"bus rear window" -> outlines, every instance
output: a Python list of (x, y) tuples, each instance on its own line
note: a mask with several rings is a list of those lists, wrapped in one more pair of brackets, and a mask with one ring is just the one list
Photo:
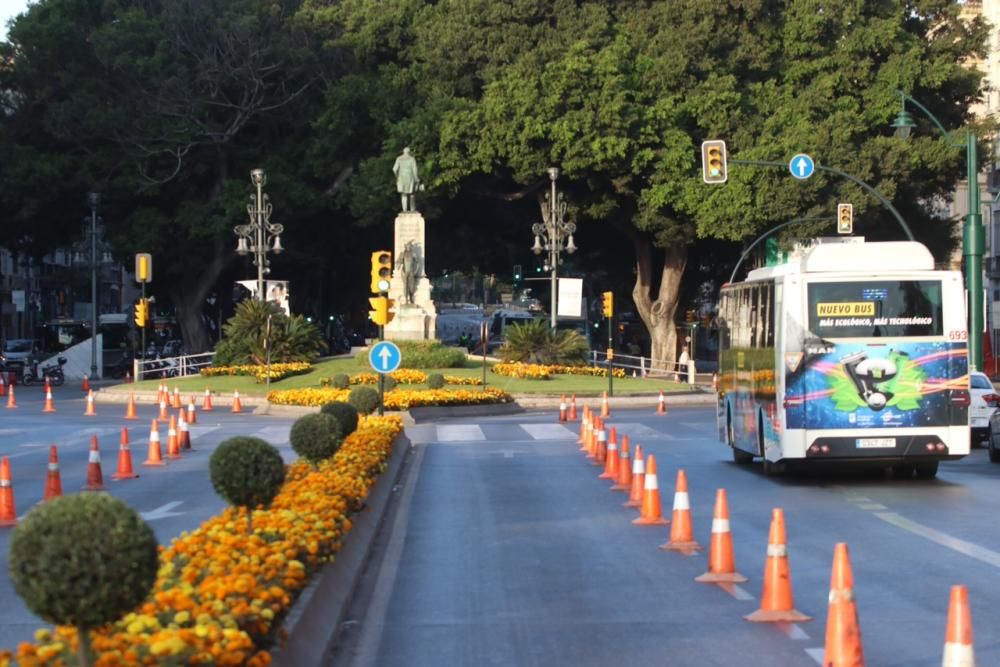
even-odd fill
[(814, 335), (824, 338), (941, 336), (943, 332), (941, 293), (941, 281), (896, 280), (892, 281), (829, 282), (817, 282), (808, 284), (808, 306), (809, 328)]

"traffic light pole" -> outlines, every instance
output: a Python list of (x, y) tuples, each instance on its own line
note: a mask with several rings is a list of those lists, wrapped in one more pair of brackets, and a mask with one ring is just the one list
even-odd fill
[[(384, 381), (385, 373), (381, 372), (378, 375), (378, 395), (379, 397), (378, 412), (379, 417), (384, 415), (384, 389), (385, 385)], [(378, 332), (379, 342), (384, 341), (384, 325), (379, 325)]]
[[(140, 327), (141, 331), (141, 355), (144, 363), (145, 362), (146, 346), (146, 332), (149, 322), (149, 315), (147, 309), (146, 314), (146, 320), (143, 327)], [(141, 282), (141, 303), (146, 304), (146, 282)], [(142, 381), (142, 372), (141, 367), (137, 364), (135, 381)]]
[(608, 343), (607, 364), (608, 386), (608, 397), (613, 396), (613, 370), (612, 366), (613, 354), (613, 315), (608, 317)]

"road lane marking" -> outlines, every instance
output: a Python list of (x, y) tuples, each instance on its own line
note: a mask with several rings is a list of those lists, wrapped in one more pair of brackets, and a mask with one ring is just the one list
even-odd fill
[(485, 441), (486, 437), (479, 426), (474, 424), (454, 424), (450, 425), (437, 425), (437, 440), (441, 442), (470, 441)]
[(777, 622), (777, 627), (791, 639), (801, 641), (807, 641), (811, 639), (810, 637), (798, 624), (785, 622)]
[(819, 665), (823, 665), (825, 654), (825, 648), (809, 648), (804, 651)]
[(726, 582), (719, 582), (717, 585), (729, 594), (735, 599), (740, 600), (753, 600), (754, 596), (737, 584)]
[(140, 514), (143, 519), (148, 522), (166, 518), (173, 516), (181, 516), (186, 512), (176, 512), (170, 511), (184, 503), (181, 501), (172, 501), (148, 512), (141, 512)]
[(510, 459), (514, 457), (514, 450), (495, 450), (490, 452), (490, 454), (502, 454), (504, 458)]
[(943, 546), (1000, 569), (1000, 553), (978, 545), (952, 536), (908, 519), (898, 514), (890, 512), (874, 512), (875, 516), (888, 523)]
[(888, 510), (887, 506), (877, 503), (860, 503), (857, 505), (859, 509), (873, 511), (881, 511)]
[(405, 432), (410, 441), (415, 444), (420, 443), (420, 444), (433, 442), (436, 434), (436, 426), (432, 424), (418, 424), (405, 427)]
[(577, 436), (572, 430), (560, 424), (519, 424), (519, 426), (531, 436), (534, 440), (575, 440)]

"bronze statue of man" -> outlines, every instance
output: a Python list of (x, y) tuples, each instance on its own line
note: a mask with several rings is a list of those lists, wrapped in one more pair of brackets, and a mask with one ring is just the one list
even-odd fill
[(408, 241), (405, 245), (400, 257), (398, 269), (402, 276), (402, 281), (404, 288), (404, 304), (413, 304), (418, 282), (420, 277), (420, 264), (416, 246), (413, 241)]
[(393, 168), (393, 172), (397, 180), (397, 191), (401, 196), (402, 211), (416, 211), (415, 204), (415, 193), (419, 188), (420, 184), (416, 160), (410, 153), (410, 147), (405, 147), (402, 154), (396, 158)]

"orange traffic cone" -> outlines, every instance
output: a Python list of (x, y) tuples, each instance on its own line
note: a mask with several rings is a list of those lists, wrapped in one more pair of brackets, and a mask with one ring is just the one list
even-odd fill
[(618, 476), (619, 455), (618, 450), (617, 435), (615, 427), (611, 427), (605, 459), (605, 464), (603, 473), (599, 475), (599, 479), (607, 479), (616, 480)]
[(735, 571), (735, 565), (726, 492), (721, 488), (717, 490), (712, 526), (708, 570), (705, 574), (696, 577), (695, 581), (705, 583), (731, 582), (736, 583), (748, 581), (746, 577)]
[(971, 614), (966, 585), (954, 585), (951, 589), (942, 667), (974, 667), (975, 663)]
[(8, 392), (6, 408), (9, 409), (15, 409), (18, 407), (16, 402), (15, 393), (15, 388), (13, 384), (9, 388)]
[(602, 392), (602, 396), (601, 417), (605, 418), (610, 416), (610, 409), (608, 400), (608, 396), (606, 391)]
[(661, 415), (666, 415), (667, 413), (664, 394), (662, 390), (659, 393), (659, 395), (657, 407), (656, 414)]
[(126, 411), (124, 418), (129, 420), (133, 419), (137, 419), (136, 408), (134, 396), (134, 393), (130, 393)]
[(51, 388), (48, 388), (46, 391), (45, 403), (42, 412), (45, 413), (50, 413), (56, 411), (54, 407), (53, 398)]
[(167, 447), (167, 459), (175, 459), (180, 458), (181, 454), (180, 450), (180, 446), (178, 438), (176, 417), (171, 416), (169, 420)]
[(629, 448), (629, 440), (628, 435), (623, 435), (621, 443), (619, 447), (619, 458), (616, 477), (614, 485), (609, 489), (613, 490), (628, 492), (631, 484), (631, 469), (632, 465)]
[(192, 450), (188, 421), (185, 417), (185, 412), (183, 409), (178, 412), (178, 439), (180, 450)]
[(3, 397), (7, 395), (7, 386), (4, 375), (7, 373), (0, 373), (0, 397)]
[(96, 416), (93, 393), (92, 391), (89, 391), (87, 395), (86, 407), (85, 409), (84, 416)]
[(196, 411), (193, 397), (189, 397), (189, 400), (187, 408), (187, 413), (186, 417), (189, 424), (193, 424), (197, 423)]
[[(580, 444), (584, 443), (584, 437), (586, 425), (586, 418), (584, 415), (584, 419), (581, 419), (580, 426), (580, 430), (578, 438), (577, 443)], [(584, 449), (583, 447), (580, 449)]]
[(51, 445), (48, 465), (46, 483), (44, 491), (43, 501), (47, 501), (62, 495), (62, 487), (59, 469), (57, 449), (56, 445)]
[(635, 451), (632, 461), (631, 484), (629, 491), (629, 500), (622, 506), (629, 507), (641, 507), (644, 487), (645, 465), (641, 445), (637, 445)]
[(97, 436), (93, 435), (91, 441), (91, 446), (88, 461), (87, 480), (83, 490), (92, 491), (100, 491), (104, 490), (100, 455)]
[(82, 390), (84, 393), (88, 393), (91, 391), (89, 377), (86, 373), (83, 378), (82, 386)]
[[(825, 654), (823, 662), (824, 667), (864, 667), (864, 658), (853, 587), (853, 577), (846, 543), (837, 543), (835, 547), (830, 589), (826, 633)], [(944, 665), (948, 665), (947, 648), (946, 644)], [(963, 662), (957, 664), (972, 666), (973, 662)], [(951, 618), (949, 613), (949, 630)]]
[(596, 436), (595, 448), (592, 457), (592, 464), (598, 466), (603, 465), (607, 454), (607, 432), (603, 420), (598, 422)]
[(147, 466), (161, 466), (165, 465), (162, 456), (157, 419), (153, 419), (149, 439), (148, 454), (147, 459), (143, 464)]
[(128, 384), (132, 383), (132, 377), (130, 373), (130, 371), (126, 371), (124, 381), (127, 385)]
[(567, 422), (567, 407), (565, 395), (562, 395), (561, 400), (559, 406), (559, 413), (558, 422)]
[[(17, 524), (17, 520), (13, 490), (8, 456), (3, 456), (0, 460), (0, 527), (12, 526)], [(13, 391), (13, 385), (9, 388)]]
[(583, 444), (581, 450), (589, 455), (593, 450), (594, 425), (592, 416), (589, 411), (585, 411), (582, 423), (584, 426)]
[(159, 412), (158, 419), (162, 421), (166, 421), (170, 418), (167, 411), (167, 407), (168, 407), (166, 398), (160, 398), (159, 405)]
[(798, 622), (812, 619), (794, 609), (792, 586), (787, 556), (786, 533), (782, 508), (774, 508), (772, 512), (761, 606), (759, 610), (744, 617), (748, 620), (755, 622)]
[(234, 392), (234, 398), (231, 411), (234, 413), (238, 413), (242, 412), (242, 408), (238, 388)]
[(117, 471), (112, 474), (112, 479), (116, 480), (133, 479), (138, 477), (133, 470), (132, 459), (129, 444), (129, 436), (127, 427), (121, 428), (120, 446), (118, 456), (118, 460)]
[(571, 398), (568, 420), (572, 421), (576, 421), (578, 417), (575, 392)]
[(670, 537), (669, 541), (660, 547), (664, 549), (678, 551), (689, 554), (703, 549), (694, 539), (686, 474), (683, 469), (679, 469), (677, 473), (671, 523)]
[(179, 392), (179, 388), (175, 386), (172, 399), (171, 407), (175, 409), (181, 408), (182, 406), (181, 398)]
[(206, 387), (204, 394), (202, 409), (204, 411), (212, 411), (213, 409), (210, 390)]
[(644, 476), (640, 518), (632, 520), (632, 524), (645, 525), (665, 525), (670, 522), (663, 517), (658, 486), (655, 456), (651, 454), (647, 459)]

